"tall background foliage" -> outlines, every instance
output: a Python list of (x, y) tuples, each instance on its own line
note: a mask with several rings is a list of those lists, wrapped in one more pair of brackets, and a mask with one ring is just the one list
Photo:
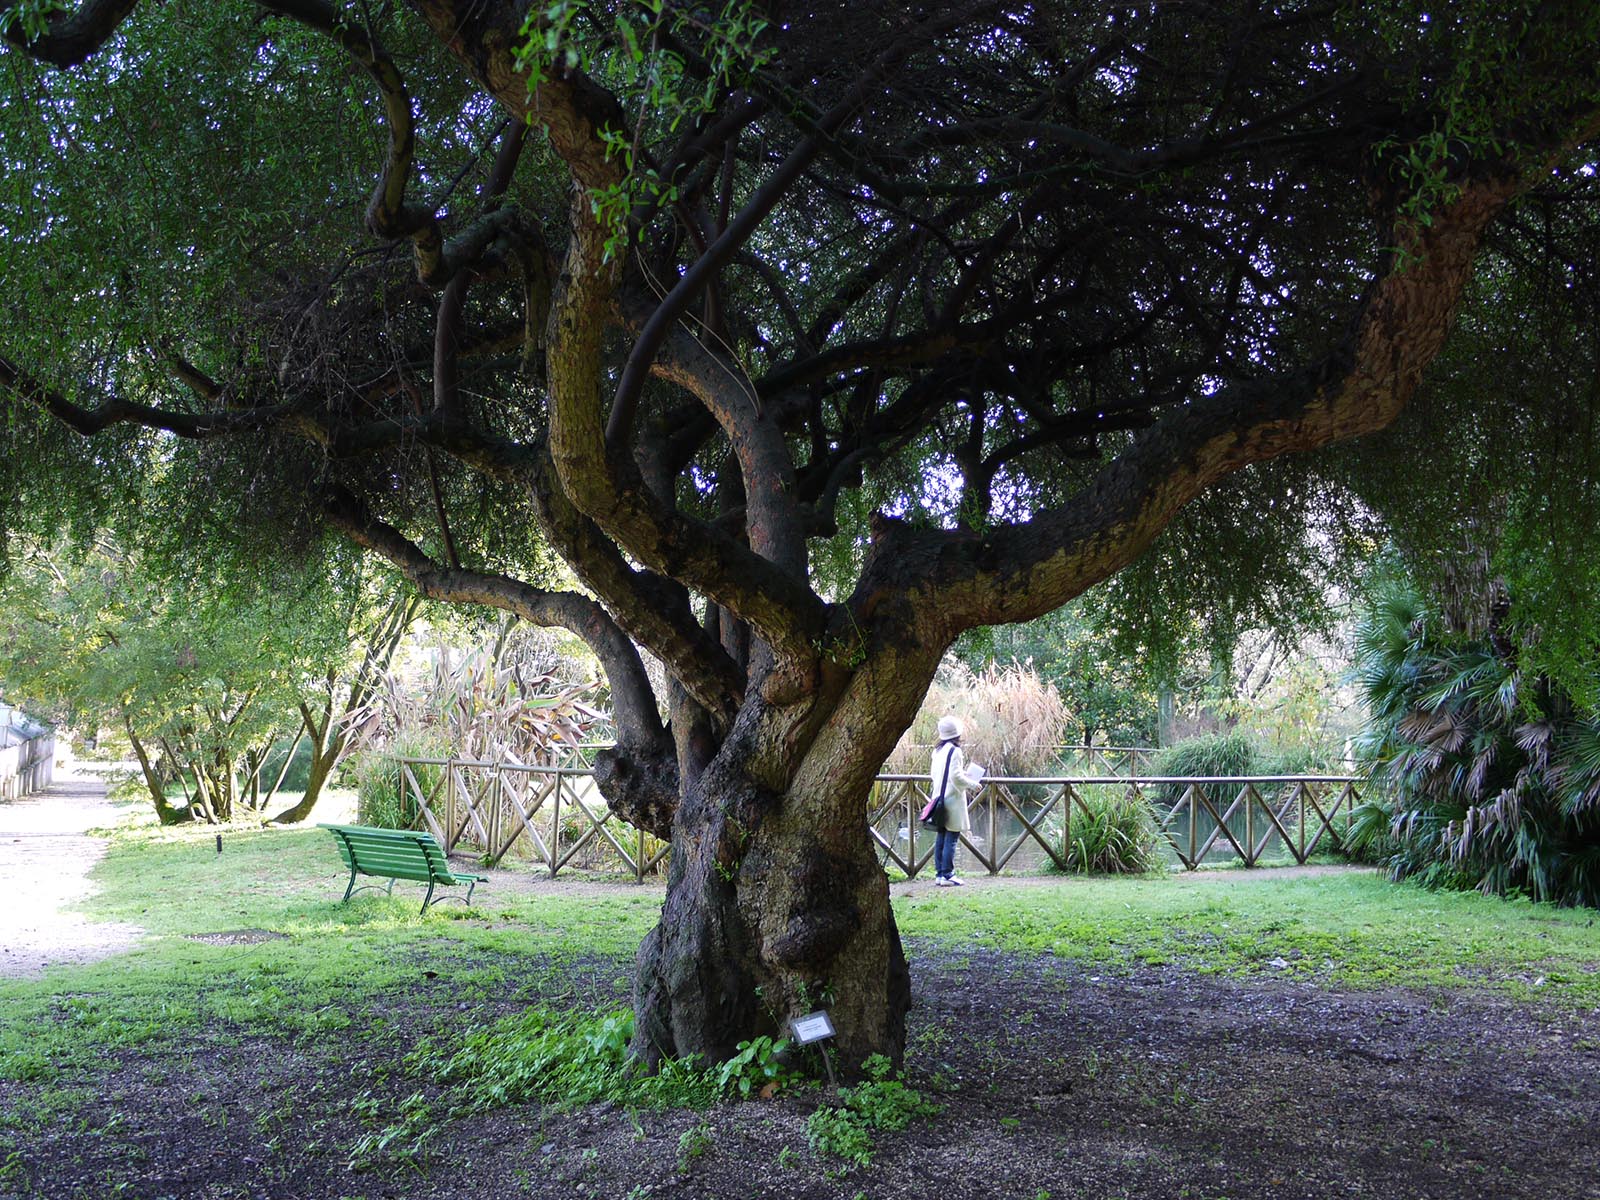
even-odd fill
[(1356, 745), (1380, 795), (1359, 812), (1353, 839), (1356, 849), (1387, 864), (1394, 878), (1412, 878), (1431, 886), (1475, 889), (1497, 895), (1523, 894), (1539, 900), (1600, 906), (1600, 716), (1549, 676), (1524, 665), (1521, 643), (1510, 636), (1513, 599), (1499, 583), (1478, 590), (1475, 621), (1465, 629), (1449, 620), (1446, 605), (1428, 604), (1411, 585), (1391, 579), (1377, 590), (1358, 632), (1358, 677), (1371, 710), (1371, 723)]

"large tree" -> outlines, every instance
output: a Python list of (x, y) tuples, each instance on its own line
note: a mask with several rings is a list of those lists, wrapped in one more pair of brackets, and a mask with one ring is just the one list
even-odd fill
[[(5, 520), (88, 526), (152, 471), (171, 483), (186, 545), (305, 547), (330, 526), (398, 565), (427, 596), (499, 607), (582, 636), (608, 673), (619, 737), (596, 771), (612, 807), (674, 845), (663, 917), (637, 958), (637, 1052), (726, 1058), (738, 1043), (820, 1003), (830, 1008), (846, 1060), (901, 1050), (911, 982), (863, 815), (872, 775), (909, 722), (942, 654), (965, 629), (1039, 617), (1123, 569), (1208, 489), (1247, 548), (1314, 525), (1320, 489), (1290, 455), (1384, 428), (1407, 405), (1444, 340), (1488, 232), (1534, 190), (1590, 202), (1581, 152), (1598, 128), (1596, 8), (1590, 2), (1421, 4), (1285, 3), (723, 3), (467, 0), (236, 3), (0, 2), (8, 53), (0, 108), (5, 279), (0, 388), (8, 397)], [(550, 587), (549, 551), (569, 564), (583, 591)], [(666, 665), (668, 695), (652, 695), (640, 647)], [(1555, 238), (1531, 269), (1559, 262)]]

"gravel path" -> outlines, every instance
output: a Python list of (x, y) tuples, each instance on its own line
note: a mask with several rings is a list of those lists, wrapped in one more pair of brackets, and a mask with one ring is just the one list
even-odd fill
[(132, 925), (90, 921), (70, 910), (93, 891), (87, 875), (106, 849), (106, 839), (88, 836), (86, 831), (115, 824), (120, 814), (107, 800), (104, 780), (86, 775), (65, 774), (43, 792), (15, 802), (0, 804), (0, 923), (0, 977), (34, 977), (52, 964), (85, 962), (122, 952), (137, 943), (143, 931)]

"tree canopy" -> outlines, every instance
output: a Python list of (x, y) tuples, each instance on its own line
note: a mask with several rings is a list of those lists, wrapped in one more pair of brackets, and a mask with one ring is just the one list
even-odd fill
[[(951, 642), (966, 629), (1039, 617), (1135, 563), (1153, 581), (1130, 613), (1204, 605), (1235, 621), (1298, 604), (1310, 557), (1406, 506), (1407, 490), (1373, 481), (1366, 456), (1293, 456), (1389, 427), (1414, 398), (1464, 302), (1485, 345), (1502, 344), (1534, 293), (1563, 304), (1592, 282), (1600, 11), (1588, 3), (1341, 4), (755, 3), (450, 0), (343, 3), (2, 2), (0, 242), (6, 256), (0, 387), (8, 408), (0, 512), (11, 528), (91, 524), (139, 505), (175, 551), (311, 546), (330, 528), (394, 562), (428, 596), (500, 607), (575, 632), (596, 650), (617, 708), (618, 746), (597, 768), (612, 806), (675, 841), (664, 923), (640, 952), (637, 1050), (717, 1056), (828, 994), (847, 1059), (899, 1046), (910, 991), (882, 880), (861, 833), (865, 792)], [(1593, 432), (1592, 347), (1574, 346), (1554, 388), (1483, 394), (1446, 440), (1485, 446), (1556, 411)], [(1572, 539), (1534, 536), (1539, 507), (1514, 508), (1517, 551), (1553, 557)], [(666, 665), (670, 695), (651, 693), (639, 647)], [(569, 564), (582, 589), (554, 585), (553, 556)], [(1583, 474), (1578, 453), (1539, 466)]]

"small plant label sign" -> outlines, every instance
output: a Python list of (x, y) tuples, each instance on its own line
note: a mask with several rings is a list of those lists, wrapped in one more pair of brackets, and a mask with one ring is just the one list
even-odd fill
[(834, 1036), (835, 1031), (828, 1014), (824, 1010), (796, 1018), (790, 1023), (796, 1041), (804, 1046)]

